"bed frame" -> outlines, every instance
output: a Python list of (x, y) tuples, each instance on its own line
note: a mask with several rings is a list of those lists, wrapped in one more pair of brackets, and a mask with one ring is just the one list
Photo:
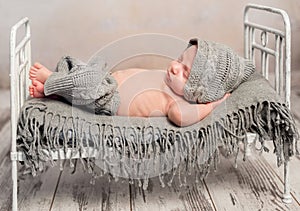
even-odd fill
[[(245, 57), (253, 60), (256, 64), (258, 70), (273, 84), (277, 93), (284, 98), (286, 103), (290, 108), (290, 81), (291, 73), (290, 69), (291, 59), (291, 31), (289, 18), (286, 12), (280, 9), (252, 4), (248, 4), (245, 8), (244, 13), (244, 43)], [(17, 123), (20, 110), (25, 101), (29, 97), (28, 88), (30, 83), (28, 75), (29, 69), (31, 65), (31, 38), (29, 22), (29, 18), (24, 18), (12, 27), (10, 42), (10, 71), (11, 93), (11, 135), (12, 139), (11, 150), (12, 172), (13, 189), (12, 196), (12, 210), (18, 210), (18, 162), (24, 160), (24, 155), (17, 151), (16, 145), (17, 129)], [(273, 15), (279, 17), (283, 26), (279, 29), (258, 23), (253, 18), (257, 12), (265, 15), (272, 20)], [(284, 161), (284, 186), (283, 203), (292, 203), (292, 198), (290, 193), (289, 176), (289, 161)], [(70, 158), (71, 153), (59, 152), (49, 152), (55, 158), (65, 159)], [(82, 157), (93, 156), (97, 156), (94, 150), (87, 148), (80, 156)], [(79, 155), (72, 154), (72, 158), (79, 158)], [(24, 31), (19, 39), (22, 27)], [(270, 76), (273, 76), (273, 82), (271, 82)], [(269, 65), (272, 60), (274, 64)], [(116, 61), (121, 58), (114, 58)], [(270, 74), (272, 72), (275, 74)]]

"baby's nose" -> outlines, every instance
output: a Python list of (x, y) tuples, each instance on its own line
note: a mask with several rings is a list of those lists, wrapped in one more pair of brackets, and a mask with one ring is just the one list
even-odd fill
[(173, 74), (176, 74), (180, 71), (181, 65), (180, 63), (176, 61), (172, 61), (171, 64), (171, 70)]

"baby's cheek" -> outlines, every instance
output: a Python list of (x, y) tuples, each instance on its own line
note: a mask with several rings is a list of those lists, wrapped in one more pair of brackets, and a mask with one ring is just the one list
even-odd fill
[(175, 80), (174, 83), (174, 90), (177, 94), (182, 95), (183, 95), (183, 92), (185, 83), (181, 80)]

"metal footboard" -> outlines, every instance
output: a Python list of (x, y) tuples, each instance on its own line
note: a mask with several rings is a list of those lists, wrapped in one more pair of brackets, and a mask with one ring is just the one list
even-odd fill
[[(12, 199), (12, 210), (18, 210), (18, 194), (17, 196), (18, 188), (18, 167), (17, 165), (19, 161), (25, 161), (25, 156), (23, 152), (17, 151), (16, 143), (17, 135), (17, 124), (20, 111), (25, 102), (29, 96), (29, 92), (28, 88), (30, 84), (29, 76), (29, 72), (31, 65), (31, 38), (29, 20), (28, 18), (24, 18), (17, 23), (17, 24), (13, 26), (11, 30), (10, 45), (10, 80), (11, 88), (10, 86), (11, 94), (11, 135), (12, 139), (11, 146), (12, 175), (13, 188)], [(73, 153), (71, 148), (66, 151), (62, 149), (57, 151), (44, 151), (44, 153), (50, 155), (54, 159), (63, 159), (90, 158), (98, 156), (98, 151), (91, 147), (86, 147), (79, 153)]]
[[(262, 74), (265, 78), (269, 80), (271, 84), (273, 84), (276, 91), (284, 100), (290, 109), (291, 76), (291, 26), (289, 17), (284, 10), (254, 4), (250, 4), (245, 7), (244, 14), (244, 43), (245, 57), (252, 60), (256, 63), (256, 67)], [(283, 202), (288, 203), (292, 203), (292, 198), (290, 193), (289, 174), (289, 161), (285, 159), (284, 166), (284, 187)], [(254, 18), (258, 13), (262, 13), (263, 17), (268, 17), (268, 20), (277, 20), (276, 25), (269, 23), (271, 25), (261, 23), (262, 17), (255, 17), (260, 20), (257, 22)], [(274, 79), (270, 79), (272, 75)]]
[[(17, 165), (18, 159), (18, 155), (16, 147), (17, 129), (17, 122), (20, 110), (25, 101), (28, 97), (29, 93), (26, 88), (28, 88), (29, 84), (28, 72), (31, 65), (31, 49), (30, 40), (31, 36), (30, 31), (29, 22), (28, 18), (24, 18), (17, 23), (11, 30), (10, 47), (10, 81), (11, 103), (10, 101), (11, 109), (11, 136), (12, 140), (11, 145), (12, 176), (13, 187), (12, 200), (12, 210), (18, 210), (17, 197), (18, 177), (17, 172), (18, 170)], [(21, 40), (19, 41), (18, 35), (23, 33), (20, 31), (24, 29), (24, 34)]]

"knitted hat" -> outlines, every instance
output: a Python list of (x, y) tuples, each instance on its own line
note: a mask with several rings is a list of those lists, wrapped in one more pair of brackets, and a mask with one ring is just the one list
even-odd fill
[(184, 88), (184, 96), (186, 100), (198, 103), (206, 103), (218, 100), (223, 97), (226, 93), (231, 92), (239, 86), (242, 82), (246, 81), (255, 70), (255, 68), (252, 62), (239, 56), (229, 47), (217, 43), (196, 39), (190, 39), (188, 47), (196, 44), (198, 49), (194, 59), (190, 74)]

